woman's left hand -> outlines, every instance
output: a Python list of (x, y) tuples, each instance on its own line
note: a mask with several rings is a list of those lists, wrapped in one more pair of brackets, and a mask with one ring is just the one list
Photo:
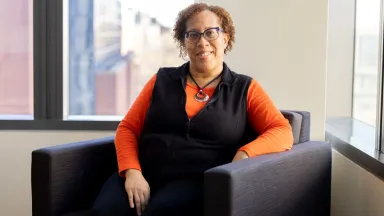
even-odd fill
[(246, 152), (242, 151), (238, 151), (234, 157), (232, 162), (233, 162), (244, 159), (249, 158), (249, 157)]

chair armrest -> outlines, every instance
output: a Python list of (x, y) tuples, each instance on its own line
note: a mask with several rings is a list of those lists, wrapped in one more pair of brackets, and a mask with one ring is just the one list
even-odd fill
[(246, 216), (251, 215), (274, 216), (292, 215), (299, 216), (309, 215), (314, 216), (330, 215), (331, 159), (331, 147), (328, 143), (322, 142), (306, 142), (294, 146), (290, 151), (259, 156), (216, 167), (206, 171), (205, 176), (205, 215), (214, 216)]
[(78, 210), (89, 208), (97, 194), (101, 186), (112, 173), (117, 171), (117, 167), (116, 156), (113, 136), (104, 138), (74, 143), (60, 145), (36, 150), (32, 152), (32, 165), (31, 172), (32, 194), (32, 207), (33, 215), (44, 216), (54, 216)]

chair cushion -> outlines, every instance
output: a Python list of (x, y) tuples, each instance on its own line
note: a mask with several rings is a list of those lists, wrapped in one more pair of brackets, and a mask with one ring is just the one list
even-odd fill
[(294, 143), (292, 144), (298, 144), (299, 142), (301, 129), (302, 123), (302, 115), (301, 115), (298, 113), (293, 112), (289, 112), (285, 111), (286, 112), (282, 112), (282, 113), (284, 116), (289, 122), (292, 128), (293, 135), (294, 139)]

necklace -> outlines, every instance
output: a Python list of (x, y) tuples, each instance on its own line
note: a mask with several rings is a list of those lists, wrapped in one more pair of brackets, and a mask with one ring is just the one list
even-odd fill
[(199, 91), (195, 94), (194, 99), (199, 102), (204, 102), (208, 101), (209, 97), (203, 90), (209, 85), (215, 81), (219, 78), (220, 78), (221, 74), (221, 73), (216, 77), (210, 81), (205, 85), (202, 87), (200, 87), (194, 79), (192, 75), (191, 74), (190, 72), (189, 74), (192, 80), (196, 85), (199, 89)]

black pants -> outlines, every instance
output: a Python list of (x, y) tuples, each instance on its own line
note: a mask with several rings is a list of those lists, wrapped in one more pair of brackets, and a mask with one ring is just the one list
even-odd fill
[[(151, 188), (151, 198), (146, 208), (142, 214), (142, 216), (203, 216), (203, 181), (189, 180), (176, 180), (166, 184), (163, 186), (156, 189)], [(136, 216), (136, 209), (130, 208), (126, 191), (124, 185), (125, 179), (119, 177), (117, 173), (113, 174), (103, 186), (92, 207), (92, 216)]]

